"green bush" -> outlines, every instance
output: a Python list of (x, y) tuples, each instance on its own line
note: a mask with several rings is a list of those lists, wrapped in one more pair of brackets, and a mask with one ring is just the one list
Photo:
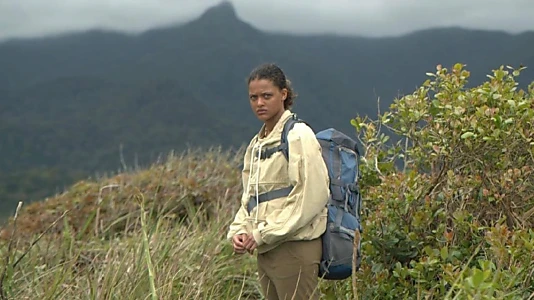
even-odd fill
[[(516, 79), (522, 69), (500, 68), (494, 71), (487, 82), (475, 87), (466, 87), (469, 73), (460, 63), (449, 70), (438, 65), (436, 74), (427, 74), (430, 78), (412, 94), (395, 100), (390, 111), (380, 114), (376, 120), (359, 117), (352, 120), (366, 151), (364, 161), (366, 211), (363, 236), (364, 261), (356, 287), (363, 299), (443, 299), (449, 297), (463, 299), (524, 299), (534, 296), (534, 284), (532, 278), (534, 267), (534, 233), (532, 229), (534, 222), (534, 132), (532, 122), (534, 118), (534, 83), (529, 86), (527, 91), (519, 89)], [(386, 128), (401, 138), (396, 144), (386, 143), (389, 137), (382, 132)], [(400, 161), (405, 169), (399, 173), (393, 166)]]

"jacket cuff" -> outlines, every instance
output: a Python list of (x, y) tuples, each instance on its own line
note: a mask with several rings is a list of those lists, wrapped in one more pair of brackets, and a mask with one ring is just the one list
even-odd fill
[(259, 229), (254, 229), (252, 232), (254, 238), (256, 242), (257, 246), (260, 246), (264, 244), (264, 242), (261, 236)]

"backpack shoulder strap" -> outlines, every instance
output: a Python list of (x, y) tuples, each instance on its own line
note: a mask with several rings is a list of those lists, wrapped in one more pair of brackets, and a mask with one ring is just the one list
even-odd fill
[(289, 144), (287, 139), (289, 132), (294, 126), (297, 123), (303, 123), (310, 127), (311, 129), (311, 127), (308, 123), (301, 119), (300, 120), (294, 112), (291, 117), (287, 120), (284, 126), (281, 136), (281, 140), (280, 149), (286, 158), (287, 159), (289, 159)]
[(308, 123), (303, 120), (299, 119), (294, 112), (289, 119), (285, 122), (281, 135), (281, 141), (279, 146), (271, 148), (266, 149), (262, 150), (261, 159), (265, 159), (268, 158), (276, 152), (281, 151), (288, 161), (289, 157), (289, 148), (288, 137), (289, 131), (293, 128), (296, 123), (304, 123), (311, 127)]

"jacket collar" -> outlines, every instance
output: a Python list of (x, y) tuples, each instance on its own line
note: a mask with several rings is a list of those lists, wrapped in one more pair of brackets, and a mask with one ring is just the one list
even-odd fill
[(262, 126), (258, 134), (257, 135), (257, 140), (266, 140), (271, 138), (275, 136), (278, 137), (282, 132), (285, 122), (290, 118), (293, 113), (288, 109), (284, 111), (284, 112), (278, 121), (273, 128), (273, 129), (269, 134), (269, 135), (264, 138), (262, 138), (265, 128), (265, 124), (263, 125)]

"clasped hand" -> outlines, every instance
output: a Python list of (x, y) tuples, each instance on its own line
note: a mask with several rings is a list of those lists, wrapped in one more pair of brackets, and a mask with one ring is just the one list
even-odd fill
[(243, 254), (248, 251), (251, 255), (257, 246), (257, 244), (252, 234), (238, 234), (240, 235), (235, 235), (232, 240), (233, 244), (234, 252), (238, 254)]

